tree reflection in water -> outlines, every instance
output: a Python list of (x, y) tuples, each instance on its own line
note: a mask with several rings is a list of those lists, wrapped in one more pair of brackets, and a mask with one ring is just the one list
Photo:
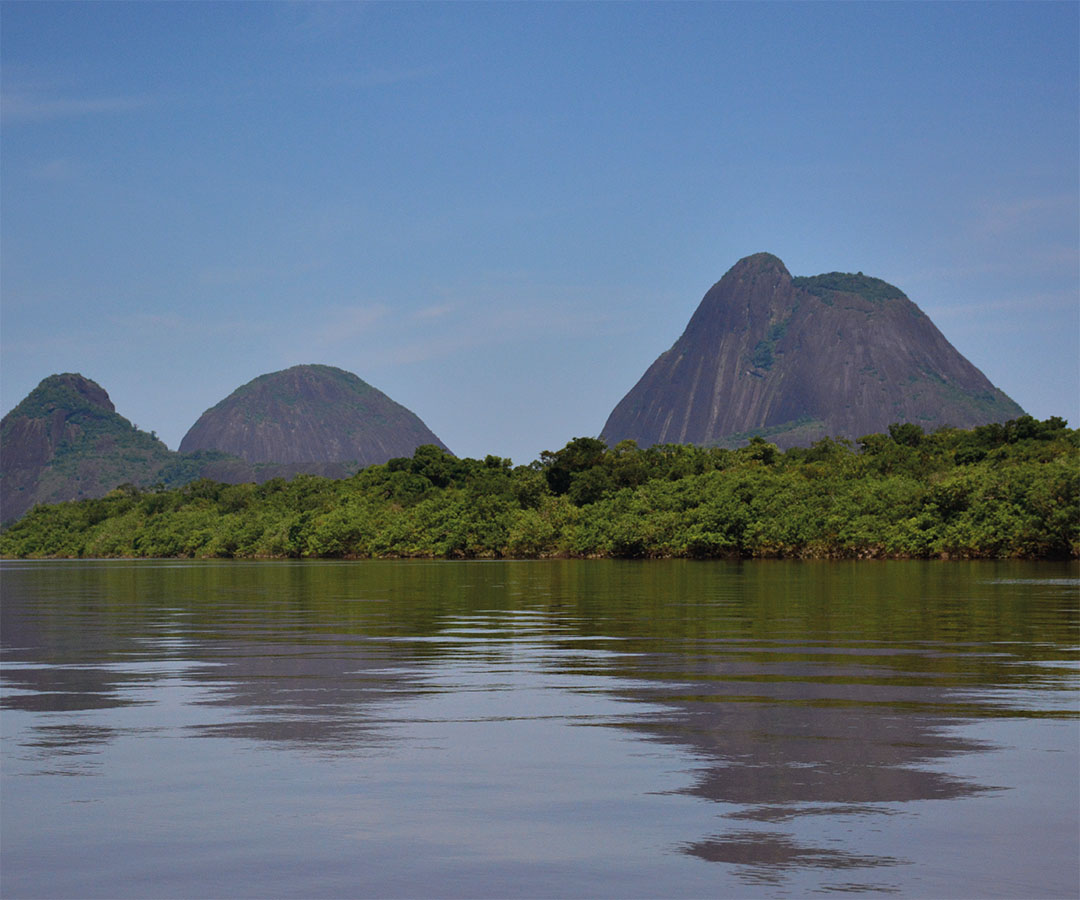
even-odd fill
[[(920, 862), (872, 837), (882, 823), (927, 801), (971, 798), (1009, 787), (961, 776), (952, 761), (994, 748), (956, 726), (992, 717), (1076, 719), (1076, 616), (1073, 572), (1021, 564), (566, 562), (525, 563), (169, 564), (26, 565), (5, 573), (3, 707), (34, 715), (18, 750), (36, 760), (36, 774), (98, 774), (101, 752), (122, 737), (153, 737), (157, 733), (266, 745), (311, 757), (397, 754), (413, 742), (440, 697), (462, 728), (482, 721), (488, 729), (529, 719), (552, 741), (566, 741), (566, 728), (584, 725), (619, 730), (686, 761), (686, 785), (672, 793), (714, 804), (719, 828), (683, 836), (671, 846), (681, 857), (725, 865), (743, 885), (780, 885), (795, 871), (837, 870), (823, 890), (888, 892), (904, 882), (885, 873)], [(173, 718), (142, 729), (86, 713), (170, 704)], [(518, 769), (494, 747), (499, 778)], [(627, 796), (652, 787), (627, 780)]]

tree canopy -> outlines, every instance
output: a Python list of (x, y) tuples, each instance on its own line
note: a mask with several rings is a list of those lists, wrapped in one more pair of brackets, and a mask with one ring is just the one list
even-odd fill
[(482, 460), (458, 458), (431, 444), (340, 481), (308, 475), (256, 484), (227, 485), (203, 479), (174, 490), (143, 490), (126, 484), (103, 498), (38, 507), (0, 535), (0, 554), (6, 557), (322, 557), (343, 558), (608, 557), (983, 558), (1065, 558), (1080, 555), (1080, 433), (1055, 416), (1042, 422), (1027, 416), (1005, 423), (964, 430), (945, 428), (929, 433), (907, 423), (853, 442), (829, 439), (783, 452), (760, 437), (737, 450), (661, 444), (640, 450), (631, 440), (609, 447), (597, 438), (581, 437), (525, 466), (491, 455)]

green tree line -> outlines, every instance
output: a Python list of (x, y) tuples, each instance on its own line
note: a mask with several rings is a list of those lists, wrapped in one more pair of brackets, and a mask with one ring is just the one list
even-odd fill
[(738, 450), (660, 444), (643, 450), (628, 440), (610, 448), (596, 438), (579, 438), (525, 466), (491, 455), (482, 460), (457, 458), (431, 445), (339, 480), (307, 475), (234, 486), (201, 479), (174, 490), (119, 487), (104, 498), (37, 507), (0, 535), (0, 555), (9, 558), (81, 557), (360, 558), (606, 557), (977, 558), (1071, 558), (1080, 553), (1080, 433), (1055, 416), (1042, 422), (1028, 417), (967, 430), (945, 428), (929, 433), (910, 423), (854, 441), (824, 439), (810, 447), (782, 450), (758, 437)]

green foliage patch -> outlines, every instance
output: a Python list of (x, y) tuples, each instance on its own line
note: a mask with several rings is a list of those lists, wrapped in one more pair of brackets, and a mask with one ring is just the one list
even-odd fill
[(425, 558), (535, 557), (1066, 558), (1080, 554), (1080, 434), (1057, 417), (1041, 421), (1025, 416), (1003, 424), (928, 432), (910, 422), (853, 442), (829, 439), (783, 452), (759, 436), (740, 449), (661, 444), (642, 450), (629, 440), (610, 448), (596, 438), (577, 438), (526, 466), (502, 458), (458, 459), (432, 445), (340, 480), (304, 475), (257, 484), (229, 485), (202, 479), (171, 490), (124, 486), (99, 499), (37, 507), (0, 536), (3, 557), (236, 557)]
[(831, 272), (814, 276), (797, 276), (792, 279), (795, 286), (831, 304), (834, 294), (849, 294), (858, 296), (875, 303), (882, 303), (890, 300), (907, 299), (905, 294), (898, 288), (880, 279), (858, 273)]
[(791, 315), (783, 320), (772, 324), (769, 329), (766, 338), (758, 342), (751, 352), (751, 363), (757, 368), (768, 370), (774, 364), (777, 343), (781, 340), (787, 331)]

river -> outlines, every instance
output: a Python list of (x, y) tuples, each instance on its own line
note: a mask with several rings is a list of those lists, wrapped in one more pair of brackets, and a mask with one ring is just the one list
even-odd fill
[(4, 897), (791, 897), (832, 892), (913, 897), (1075, 897), (1080, 891), (1080, 707), (1078, 572), (1075, 564), (1000, 562), (692, 562), (688, 561), (296, 562), (4, 562), (0, 568), (0, 893)]

